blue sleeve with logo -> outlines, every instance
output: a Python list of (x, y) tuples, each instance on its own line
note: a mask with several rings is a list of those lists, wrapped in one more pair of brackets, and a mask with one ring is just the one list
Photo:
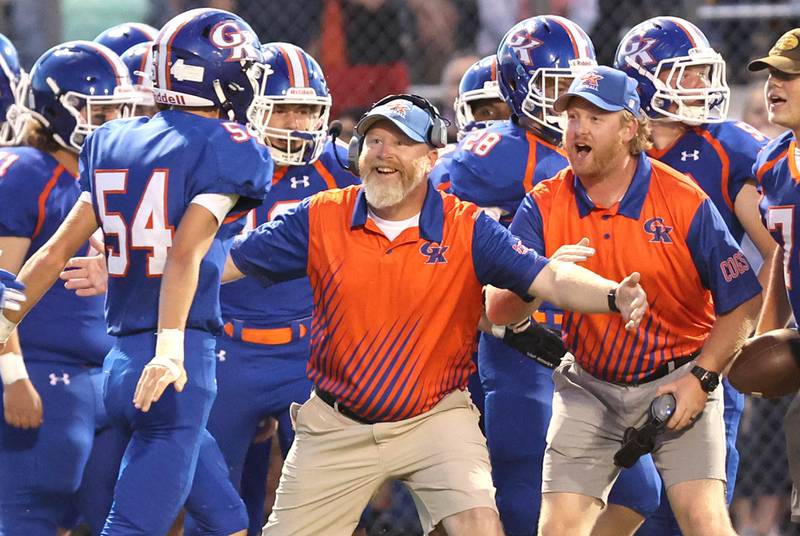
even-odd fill
[(515, 236), (500, 224), (481, 212), (476, 218), (473, 231), (473, 262), (478, 279), (481, 283), (511, 290), (524, 299), (530, 299), (528, 289), (538, 274), (549, 262), (547, 258), (524, 246), (519, 238)]
[(722, 217), (710, 199), (706, 199), (701, 202), (692, 220), (687, 237), (687, 244), (691, 252), (695, 266), (705, 287), (711, 291), (714, 301), (715, 310), (718, 315), (724, 314), (761, 292), (761, 287), (745, 256), (728, 230)]
[(293, 209), (258, 227), (242, 240), (237, 239), (231, 250), (231, 257), (234, 263), (243, 274), (257, 278), (264, 286), (306, 276), (308, 259), (309, 229), (309, 197)]
[(543, 223), (541, 213), (532, 195), (528, 194), (521, 204), (509, 228), (510, 232), (521, 239), (524, 245), (534, 250), (541, 255), (545, 255), (545, 246), (543, 238)]

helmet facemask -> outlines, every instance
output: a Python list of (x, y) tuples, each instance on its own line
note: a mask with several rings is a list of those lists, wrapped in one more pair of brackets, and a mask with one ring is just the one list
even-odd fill
[(472, 129), (476, 121), (472, 108), (472, 103), (475, 101), (491, 99), (503, 100), (497, 81), (487, 81), (482, 88), (471, 90), (458, 95), (454, 103), (454, 107), (456, 118), (456, 125), (459, 133)]
[[(650, 108), (661, 116), (653, 119), (677, 121), (692, 125), (723, 122), (727, 119), (730, 100), (730, 90), (726, 81), (726, 64), (720, 54), (709, 48), (689, 50), (689, 55), (661, 60), (653, 73), (635, 65), (638, 71), (651, 81), (656, 90), (650, 103)], [(684, 87), (683, 82), (687, 74), (687, 69), (696, 67), (704, 68), (702, 76), (704, 80), (704, 87)]]
[(528, 91), (522, 105), (523, 113), (529, 118), (543, 127), (554, 131), (559, 135), (563, 135), (566, 124), (566, 120), (563, 114), (557, 113), (554, 109), (554, 103), (561, 94), (567, 91), (572, 81), (584, 71), (597, 65), (594, 60), (584, 59), (570, 60), (568, 68), (540, 68), (535, 71), (528, 84)]
[[(115, 87), (113, 95), (88, 95), (72, 91), (67, 92), (59, 96), (59, 103), (76, 119), (76, 124), (69, 137), (67, 149), (80, 151), (85, 137), (108, 121), (115, 119), (126, 118), (131, 115), (132, 107), (140, 102), (140, 96), (130, 87)], [(59, 140), (60, 136), (56, 136), (56, 140), (63, 145), (63, 140)]]
[[(277, 164), (291, 166), (311, 164), (320, 157), (325, 144), (332, 101), (330, 96), (318, 96), (314, 88), (290, 88), (286, 95), (277, 96), (260, 94), (256, 97), (248, 110), (248, 123), (254, 134), (267, 143), (273, 159)], [(320, 112), (308, 130), (297, 130), (269, 126), (276, 112), (275, 107), (280, 105), (320, 106)]]

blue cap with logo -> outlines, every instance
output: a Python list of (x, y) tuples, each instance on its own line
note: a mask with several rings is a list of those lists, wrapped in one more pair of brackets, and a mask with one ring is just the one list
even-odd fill
[(355, 129), (357, 134), (363, 136), (372, 125), (381, 120), (387, 120), (395, 125), (412, 140), (422, 143), (429, 143), (428, 134), (432, 126), (432, 119), (429, 113), (409, 100), (401, 98), (397, 98), (375, 107), (367, 112), (360, 120)]
[(641, 111), (640, 100), (637, 90), (638, 83), (622, 71), (606, 66), (598, 66), (583, 72), (575, 77), (566, 93), (562, 94), (554, 103), (554, 110), (560, 113), (566, 110), (569, 102), (573, 97), (580, 97), (602, 109), (611, 112), (626, 110), (638, 118)]

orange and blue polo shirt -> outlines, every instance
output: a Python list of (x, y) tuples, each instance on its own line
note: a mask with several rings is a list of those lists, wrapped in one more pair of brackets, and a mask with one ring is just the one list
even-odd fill
[(718, 211), (705, 193), (690, 179), (664, 164), (643, 155), (638, 158), (635, 175), (623, 198), (609, 209), (596, 206), (588, 196), (580, 180), (568, 166), (551, 179), (539, 183), (524, 200), (510, 228), (529, 247), (544, 255), (552, 255), (561, 245), (574, 243), (587, 236), (597, 253), (581, 265), (607, 278), (618, 281), (634, 271), (641, 272), (641, 284), (648, 296), (649, 310), (636, 332), (627, 332), (621, 315), (565, 312), (562, 330), (569, 350), (584, 369), (602, 380), (632, 384), (650, 374), (663, 363), (691, 354), (701, 348), (714, 323), (715, 315), (725, 314), (759, 293), (761, 289), (753, 272)]
[(476, 348), (475, 334), (482, 309), (482, 286), (488, 284), (512, 290), (523, 297), (548, 260), (523, 246), (518, 238), (480, 211), (477, 206), (435, 189), (430, 182), (417, 227), (407, 228), (391, 242), (368, 216), (367, 203), (361, 185), (322, 192), (305, 200), (293, 210), (260, 227), (232, 247), (232, 259), (241, 271), (268, 284), (309, 275), (314, 303), (308, 376), (318, 387), (333, 394), (346, 407), (368, 421), (396, 421), (426, 413), (450, 391), (464, 388), (475, 368), (471, 357)]

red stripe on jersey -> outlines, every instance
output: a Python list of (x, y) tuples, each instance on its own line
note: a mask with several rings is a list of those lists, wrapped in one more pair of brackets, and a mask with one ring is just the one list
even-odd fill
[(276, 166), (273, 174), (271, 182), (273, 186), (279, 182), (286, 174), (288, 171), (288, 166)]
[(722, 168), (721, 173), (721, 178), (722, 182), (721, 189), (726, 204), (731, 211), (734, 212), (733, 203), (730, 197), (728, 188), (730, 167), (730, 159), (727, 152), (719, 141), (707, 130), (699, 128), (695, 128), (695, 132), (706, 140), (712, 147), (718, 155), (720, 159)]
[(39, 196), (37, 205), (38, 209), (37, 222), (31, 238), (32, 239), (36, 238), (41, 231), (46, 217), (46, 203), (53, 189), (57, 183), (60, 176), (65, 170), (63, 165), (59, 164), (54, 170), (52, 174)]
[(523, 186), (526, 193), (533, 189), (533, 181), (537, 160), (537, 142), (540, 141), (531, 131), (526, 130), (526, 137), (528, 144), (528, 152), (525, 173), (523, 180)]
[(331, 173), (320, 160), (316, 160), (313, 164), (314, 170), (315, 168), (325, 182), (328, 189), (332, 189), (339, 188), (334, 178)]
[[(772, 159), (766, 162), (757, 170), (756, 175), (757, 180), (760, 182), (765, 174), (771, 169), (781, 160), (786, 157), (788, 152), (788, 148), (782, 152)], [(794, 142), (790, 142), (790, 146)]]

